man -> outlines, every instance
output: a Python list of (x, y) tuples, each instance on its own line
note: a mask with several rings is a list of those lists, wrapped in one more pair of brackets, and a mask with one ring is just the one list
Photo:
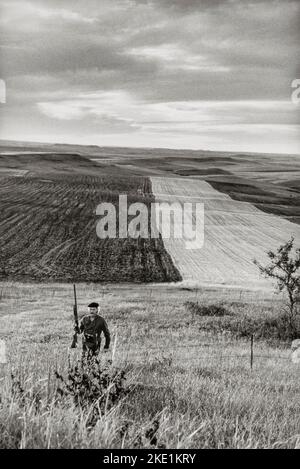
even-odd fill
[(105, 343), (104, 350), (108, 350), (110, 343), (110, 333), (106, 321), (98, 313), (99, 304), (95, 302), (88, 305), (89, 313), (82, 318), (80, 322), (79, 326), (77, 330), (78, 333), (83, 333), (83, 337), (82, 341), (83, 345), (83, 353), (91, 356), (95, 356), (99, 354), (101, 343), (101, 335), (103, 331), (105, 338)]

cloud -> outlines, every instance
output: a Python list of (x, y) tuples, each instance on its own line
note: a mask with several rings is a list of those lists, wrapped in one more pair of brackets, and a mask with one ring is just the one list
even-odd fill
[[(272, 0), (268, 1), (242, 0), (207, 1), (185, 0), (84, 0), (13, 0), (2, 2), (0, 60), (2, 75), (7, 85), (7, 103), (2, 112), (1, 136), (14, 120), (18, 129), (27, 129), (28, 135), (42, 127), (42, 135), (56, 131), (60, 135), (59, 125), (63, 126), (66, 135), (78, 137), (78, 131), (88, 140), (90, 121), (90, 137), (95, 138), (94, 129), (101, 128), (108, 139), (110, 128), (114, 143), (116, 129), (125, 138), (126, 133), (139, 144), (147, 132), (153, 135), (169, 134), (170, 145), (180, 137), (183, 145), (186, 135), (208, 132), (208, 124), (220, 129), (220, 120), (226, 126), (232, 126), (232, 142), (236, 140), (237, 126), (272, 125), (293, 125), (298, 122), (298, 109), (286, 107), (291, 95), (290, 84), (299, 71), (298, 53), (300, 5), (298, 1)], [(18, 107), (27, 115), (27, 122), (22, 119)], [(259, 107), (258, 102), (264, 103), (264, 110)]]
[(114, 122), (122, 122), (129, 126), (150, 131), (169, 132), (189, 128), (189, 133), (202, 131), (211, 126), (230, 127), (230, 125), (250, 126), (259, 125), (277, 126), (284, 125), (297, 125), (294, 112), (294, 105), (289, 101), (212, 101), (179, 101), (148, 103), (137, 99), (134, 95), (120, 90), (111, 92), (83, 93), (71, 99), (37, 103), (39, 110), (49, 117), (61, 120), (78, 120), (89, 117), (94, 117), (99, 122), (103, 120)]

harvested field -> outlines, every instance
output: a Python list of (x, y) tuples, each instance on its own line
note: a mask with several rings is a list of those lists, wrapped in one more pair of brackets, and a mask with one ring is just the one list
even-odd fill
[(165, 246), (182, 276), (184, 282), (201, 285), (224, 285), (248, 288), (267, 288), (271, 286), (270, 282), (260, 277), (257, 267), (253, 265), (253, 258), (262, 263), (267, 261), (266, 252), (277, 247), (285, 242), (293, 235), (296, 240), (296, 246), (300, 241), (300, 226), (276, 216), (264, 213), (250, 203), (233, 200), (226, 194), (218, 192), (206, 181), (180, 178), (171, 178), (151, 177), (152, 190), (157, 201), (183, 202), (195, 202), (204, 203), (205, 218), (204, 243), (202, 249), (192, 250), (186, 249), (184, 239), (164, 239)]

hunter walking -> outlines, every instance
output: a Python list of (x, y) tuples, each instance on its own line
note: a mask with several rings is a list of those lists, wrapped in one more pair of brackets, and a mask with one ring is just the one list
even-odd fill
[(106, 322), (104, 318), (99, 315), (99, 303), (93, 302), (88, 305), (89, 311), (81, 320), (79, 324), (75, 326), (75, 333), (83, 334), (82, 340), (83, 348), (83, 354), (90, 356), (96, 356), (100, 352), (101, 340), (102, 331), (106, 340), (105, 341), (104, 350), (108, 350), (110, 343), (110, 333)]

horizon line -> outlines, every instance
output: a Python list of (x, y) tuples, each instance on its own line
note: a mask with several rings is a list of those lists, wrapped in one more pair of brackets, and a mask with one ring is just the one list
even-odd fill
[(2, 142), (22, 144), (47, 145), (64, 145), (68, 146), (89, 147), (95, 147), (100, 149), (111, 148), (135, 149), (156, 150), (167, 150), (179, 152), (181, 151), (188, 152), (199, 152), (222, 153), (245, 153), (249, 155), (280, 155), (299, 156), (300, 158), (300, 153), (280, 152), (256, 152), (244, 150), (236, 151), (238, 150), (212, 150), (200, 148), (196, 149), (183, 148), (161, 147), (137, 146), (108, 145), (101, 146), (97, 144), (87, 144), (59, 142), (34, 141), (30, 140), (18, 140), (6, 139), (0, 138), (0, 144)]

